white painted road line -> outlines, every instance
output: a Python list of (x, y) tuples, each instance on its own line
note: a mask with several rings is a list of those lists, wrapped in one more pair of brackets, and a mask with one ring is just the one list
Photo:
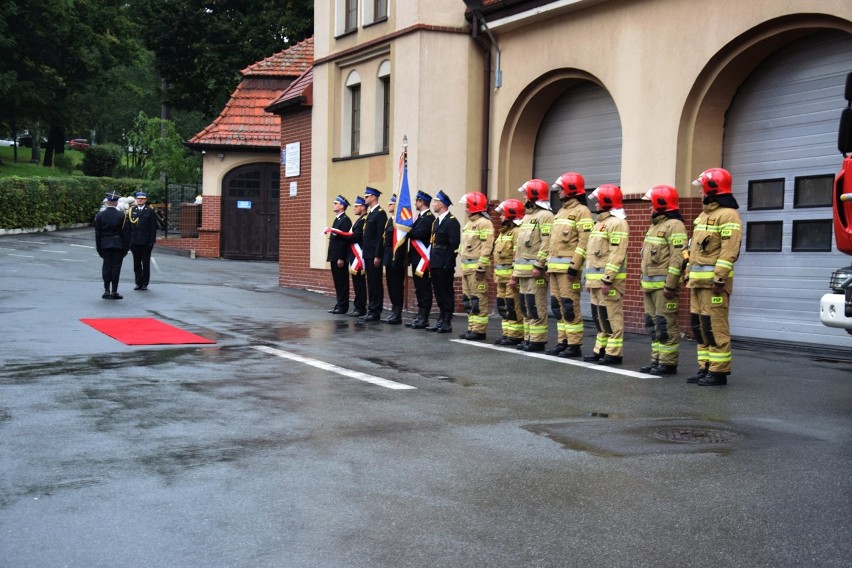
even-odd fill
[(63, 254), (67, 254), (67, 251), (58, 250), (40, 249), (41, 252), (46, 252)]
[(450, 341), (482, 348), (492, 349), (506, 353), (511, 353), (528, 357), (537, 358), (553, 362), (571, 365), (611, 373), (642, 379), (659, 379), (662, 377), (639, 372), (621, 369), (613, 366), (606, 366), (563, 358), (556, 357), (538, 352), (534, 353), (519, 351), (512, 347), (497, 346), (490, 344), (474, 341), (470, 341), (458, 339), (454, 339)]
[(35, 258), (34, 256), (28, 255), (24, 255), (18, 254), (8, 253), (8, 257), (9, 256), (24, 258)]
[(92, 249), (96, 247), (89, 245), (72, 244), (68, 245), (72, 247), (86, 248), (91, 249)]
[(347, 369), (339, 366), (274, 348), (266, 346), (252, 346), (253, 349), (294, 361), (352, 378), (387, 388), (397, 390), (416, 390), (416, 387), (399, 383), (371, 375)]

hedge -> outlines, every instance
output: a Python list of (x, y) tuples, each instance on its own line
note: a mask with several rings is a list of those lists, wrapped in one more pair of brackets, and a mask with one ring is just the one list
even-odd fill
[(0, 229), (40, 228), (48, 225), (63, 226), (92, 223), (95, 216), (99, 210), (106, 193), (112, 190), (123, 196), (133, 195), (136, 191), (145, 191), (148, 195), (150, 203), (162, 202), (163, 190), (162, 182), (146, 180), (86, 177), (46, 178), (34, 178), (8, 177), (0, 179)]

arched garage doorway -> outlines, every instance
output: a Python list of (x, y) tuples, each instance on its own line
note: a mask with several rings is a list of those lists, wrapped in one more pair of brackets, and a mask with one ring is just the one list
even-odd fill
[(238, 167), (228, 173), (222, 182), (222, 235), (221, 254), (222, 258), (252, 260), (279, 260), (279, 186), (280, 166), (276, 163), (258, 163)]

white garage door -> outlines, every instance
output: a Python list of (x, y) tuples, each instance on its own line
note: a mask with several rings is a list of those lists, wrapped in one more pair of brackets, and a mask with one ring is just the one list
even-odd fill
[[(565, 171), (577, 171), (583, 175), (588, 190), (605, 183), (620, 184), (622, 141), (621, 124), (617, 109), (608, 92), (595, 84), (587, 82), (571, 88), (558, 98), (544, 117), (536, 141), (533, 177), (542, 179), (552, 184)], [(588, 318), (591, 313), (590, 301), (587, 294), (581, 294), (581, 312)], [(554, 212), (560, 207), (556, 191), (551, 196)]]
[(852, 36), (838, 32), (822, 32), (791, 44), (766, 59), (739, 89), (727, 114), (723, 165), (731, 172), (744, 226), (741, 256), (735, 267), (735, 287), (730, 318), (733, 336), (841, 346), (852, 346), (852, 339), (842, 330), (823, 327), (819, 321), (819, 299), (826, 291), (831, 271), (849, 263), (850, 258), (835, 250), (831, 225), (832, 212), (829, 192), (833, 178), (842, 161), (836, 146), (840, 111), (845, 105), (843, 91), (846, 74), (852, 71)]
[(621, 124), (616, 106), (608, 93), (598, 85), (586, 82), (571, 88), (556, 100), (544, 118), (536, 140), (533, 177), (545, 180), (552, 184), (565, 171), (577, 171), (585, 177), (587, 187), (593, 188), (605, 183), (620, 184), (622, 144)]

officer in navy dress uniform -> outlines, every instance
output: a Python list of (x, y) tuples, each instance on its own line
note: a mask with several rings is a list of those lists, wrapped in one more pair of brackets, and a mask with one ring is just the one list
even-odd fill
[[(349, 307), (349, 269), (347, 265), (347, 259), (349, 252), (349, 246), (345, 238), (333, 232), (329, 232), (329, 238), (327, 260), (330, 264), (332, 277), (336, 295), (336, 302), (334, 307), (328, 312), (334, 314), (347, 314)], [(332, 209), (336, 216), (332, 224), (332, 228), (348, 233), (352, 227), (352, 222), (346, 213), (349, 203), (344, 196), (338, 195), (332, 203)]]
[(120, 196), (114, 192), (106, 193), (106, 207), (97, 214), (94, 221), (95, 229), (96, 251), (102, 259), (102, 275), (104, 286), (103, 299), (121, 299), (124, 297), (118, 293), (118, 286), (123, 259), (126, 255), (130, 246), (130, 225), (125, 214), (117, 208)]
[(387, 219), (387, 215), (379, 203), (380, 191), (371, 187), (365, 187), (364, 198), (368, 211), (365, 221), (362, 246), (366, 277), (368, 301), (367, 313), (362, 320), (366, 322), (380, 320), (383, 307), (384, 289), (382, 278), (382, 267), (381, 244)]
[(152, 251), (157, 238), (158, 222), (155, 212), (147, 203), (147, 195), (143, 192), (135, 192), (136, 205), (129, 209), (129, 219), (131, 227), (130, 248), (132, 254), (135, 278), (135, 290), (147, 290), (150, 278), (150, 263)]
[[(423, 329), (429, 327), (429, 319), (433, 301), (433, 294), (430, 270), (421, 270), (423, 258), (417, 249), (424, 250), (429, 246), (435, 216), (429, 208), (433, 196), (418, 190), (414, 205), (419, 214), (413, 223), (408, 235), (410, 249), (409, 256), (418, 309), (418, 313), (415, 319), (404, 325), (416, 329)], [(428, 252), (425, 260), (428, 262)]]
[(388, 206), (388, 216), (385, 226), (382, 248), (382, 264), (385, 268), (385, 273), (388, 296), (392, 306), (390, 315), (381, 321), (384, 323), (397, 325), (402, 323), (402, 312), (404, 297), (404, 283), (407, 260), (406, 256), (408, 243), (401, 243), (394, 251), (394, 235), (396, 230), (394, 225), (397, 196), (393, 193)]
[(366, 205), (363, 197), (359, 196), (355, 199), (353, 206), (353, 212), (356, 218), (351, 228), (351, 236), (345, 238), (350, 245), (348, 258), (354, 294), (353, 300), (354, 308), (348, 315), (352, 317), (362, 317), (366, 315), (367, 311), (367, 289), (366, 285), (365, 272), (363, 264), (356, 266), (355, 255), (352, 249), (356, 246), (359, 250), (362, 244), (363, 238), (364, 227), (366, 219)]
[(435, 217), (431, 238), (430, 263), (434, 296), (440, 310), (440, 314), (436, 323), (426, 328), (429, 331), (436, 331), (440, 333), (450, 333), (455, 302), (454, 291), (454, 277), (456, 258), (461, 241), (461, 225), (449, 211), (452, 201), (443, 191), (439, 191), (430, 204)]

